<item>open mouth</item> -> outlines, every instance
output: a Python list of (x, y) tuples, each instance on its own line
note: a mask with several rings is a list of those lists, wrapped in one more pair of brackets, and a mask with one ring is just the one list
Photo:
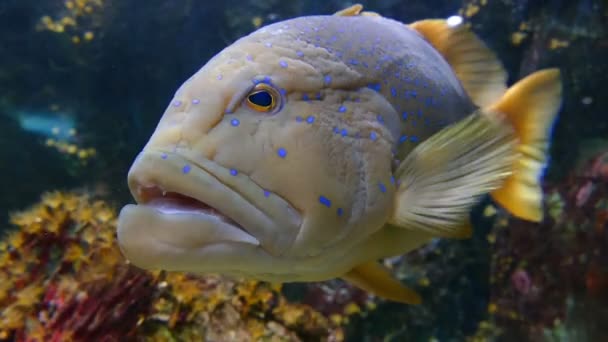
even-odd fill
[(138, 203), (152, 207), (161, 212), (167, 214), (187, 214), (198, 213), (209, 216), (213, 216), (223, 222), (231, 225), (245, 231), (244, 227), (224, 213), (208, 204), (194, 198), (177, 192), (169, 192), (164, 190), (158, 186), (137, 186)]
[[(279, 196), (273, 195), (267, 196), (263, 189), (253, 182), (244, 174), (233, 175), (230, 170), (206, 159), (200, 159), (194, 162), (177, 153), (150, 150), (140, 152), (129, 171), (128, 184), (132, 194), (138, 205), (127, 205), (121, 212), (119, 223), (119, 232), (123, 237), (123, 245), (127, 246), (127, 241), (141, 247), (142, 233), (148, 241), (154, 244), (158, 242), (176, 247), (193, 248), (225, 242), (235, 242), (258, 246), (273, 255), (280, 255), (291, 246), (298, 233), (302, 220), (297, 210)], [(184, 167), (188, 165), (188, 172), (184, 172)]]

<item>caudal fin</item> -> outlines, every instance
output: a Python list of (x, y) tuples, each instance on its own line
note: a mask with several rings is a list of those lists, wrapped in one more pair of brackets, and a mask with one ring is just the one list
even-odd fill
[(492, 197), (502, 206), (514, 215), (521, 218), (532, 221), (541, 221), (543, 217), (542, 202), (542, 190), (539, 182), (547, 163), (547, 156), (552, 128), (561, 104), (562, 88), (559, 69), (546, 69), (534, 73), (521, 80), (507, 90), (503, 97), (488, 108), (490, 112), (500, 113), (506, 116), (507, 121), (513, 125), (519, 139), (517, 149), (521, 156), (513, 164), (512, 175), (507, 178), (502, 186), (491, 193)]

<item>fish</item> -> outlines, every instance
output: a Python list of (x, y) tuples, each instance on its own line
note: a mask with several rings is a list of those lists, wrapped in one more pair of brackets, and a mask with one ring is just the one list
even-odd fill
[(537, 222), (543, 219), (541, 181), (546, 164), (552, 129), (561, 105), (561, 77), (557, 67), (536, 71), (507, 88), (507, 73), (496, 56), (466, 25), (450, 25), (444, 19), (427, 19), (405, 24), (354, 5), (332, 15), (302, 16), (264, 26), (221, 50), (177, 89), (149, 140), (128, 171), (128, 186), (136, 202), (122, 207), (117, 224), (117, 240), (122, 253), (134, 265), (144, 269), (221, 275), (279, 283), (324, 281), (338, 277), (383, 299), (409, 304), (421, 304), (422, 296), (395, 277), (379, 261), (384, 258), (402, 255), (439, 238), (469, 238), (473, 232), (469, 219), (471, 208), (489, 194), (494, 201), (516, 217)]

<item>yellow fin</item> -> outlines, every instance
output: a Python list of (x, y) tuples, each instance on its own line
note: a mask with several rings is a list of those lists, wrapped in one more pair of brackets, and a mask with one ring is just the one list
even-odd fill
[(513, 163), (513, 173), (500, 188), (492, 192), (492, 197), (502, 206), (514, 215), (521, 218), (533, 221), (541, 221), (543, 217), (542, 202), (542, 191), (539, 182), (547, 162), (547, 155), (552, 127), (560, 107), (562, 89), (559, 69), (546, 69), (532, 74), (521, 80), (507, 90), (503, 98), (489, 108), (492, 112), (502, 113), (515, 129), (519, 139), (518, 150), (522, 156)]
[(366, 11), (362, 11), (364, 7), (360, 4), (356, 4), (337, 12), (333, 15), (340, 16), (380, 16), (378, 13), (374, 12)]
[(517, 137), (513, 127), (496, 118), (479, 111), (472, 114), (462, 120), (443, 129), (424, 141), (408, 154), (394, 173), (399, 182), (395, 199), (394, 211), (389, 219), (389, 223), (406, 229), (423, 231), (439, 237), (464, 238), (471, 236), (471, 227), (468, 220), (471, 208), (479, 201), (480, 197), (500, 187), (511, 173), (512, 166), (519, 154), (516, 150)]
[(502, 96), (506, 90), (507, 73), (493, 52), (471, 31), (463, 25), (453, 26), (448, 25), (446, 21), (441, 19), (431, 19), (414, 22), (409, 26), (424, 36), (446, 60), (450, 64), (466, 92), (477, 106), (484, 107), (496, 102)]
[(398, 280), (383, 266), (377, 262), (371, 261), (357, 266), (346, 274), (342, 276), (343, 279), (364, 290), (386, 299), (408, 304), (420, 304), (422, 301), (420, 295), (413, 290), (407, 287)]
[(359, 15), (363, 8), (364, 7), (360, 4), (355, 4), (347, 8), (334, 13), (334, 15), (339, 16), (355, 16)]

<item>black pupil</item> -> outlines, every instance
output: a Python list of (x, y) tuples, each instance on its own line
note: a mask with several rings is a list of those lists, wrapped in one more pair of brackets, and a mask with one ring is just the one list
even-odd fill
[(252, 103), (259, 106), (264, 107), (268, 107), (272, 105), (272, 95), (267, 91), (260, 91), (253, 94), (249, 95), (248, 100)]

